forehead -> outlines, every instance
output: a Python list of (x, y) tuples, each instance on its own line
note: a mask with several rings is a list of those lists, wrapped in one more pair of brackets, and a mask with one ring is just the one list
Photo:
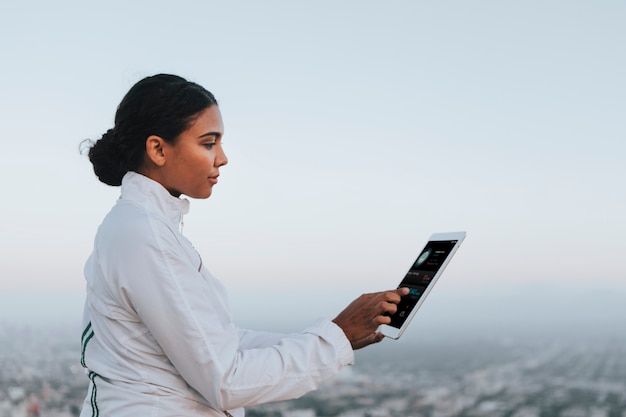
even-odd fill
[(189, 134), (193, 136), (198, 137), (208, 134), (222, 136), (224, 129), (221, 113), (217, 105), (213, 105), (200, 112), (192, 123), (184, 133)]

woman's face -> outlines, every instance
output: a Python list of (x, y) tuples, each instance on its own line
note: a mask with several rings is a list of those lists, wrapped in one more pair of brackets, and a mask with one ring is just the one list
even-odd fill
[(183, 194), (193, 198), (207, 198), (211, 195), (213, 186), (218, 183), (219, 168), (228, 162), (221, 143), (224, 130), (221, 114), (217, 105), (212, 105), (199, 113), (196, 119), (190, 127), (179, 135), (178, 139), (172, 144), (163, 141), (163, 151), (165, 156), (164, 163), (159, 170), (160, 183), (173, 195), (177, 197)]

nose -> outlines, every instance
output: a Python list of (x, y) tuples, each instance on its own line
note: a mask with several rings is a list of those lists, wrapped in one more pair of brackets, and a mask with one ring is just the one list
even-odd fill
[(221, 143), (218, 147), (218, 151), (216, 155), (215, 162), (216, 163), (214, 163), (216, 167), (220, 167), (225, 165), (228, 163), (228, 159), (221, 145)]

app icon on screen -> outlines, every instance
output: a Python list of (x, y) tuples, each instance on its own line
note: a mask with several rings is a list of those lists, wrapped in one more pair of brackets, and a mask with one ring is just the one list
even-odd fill
[(414, 265), (417, 267), (424, 263), (428, 258), (432, 252), (432, 250), (433, 249), (429, 248), (420, 255), (416, 261)]

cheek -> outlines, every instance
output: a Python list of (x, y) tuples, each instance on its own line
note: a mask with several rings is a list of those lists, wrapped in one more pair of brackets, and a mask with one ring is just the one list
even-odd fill
[(215, 158), (215, 152), (211, 151), (204, 150), (200, 153), (197, 153), (194, 157), (192, 163), (193, 171), (205, 173), (212, 168)]
[(207, 164), (211, 162), (214, 158), (214, 153), (204, 148), (200, 148), (200, 149), (187, 153), (185, 161), (189, 166), (195, 168), (193, 169), (198, 169)]
[(212, 166), (215, 159), (215, 155), (214, 151), (210, 151), (206, 152), (205, 150), (205, 152), (201, 157), (201, 161), (200, 161), (204, 167), (211, 166)]

